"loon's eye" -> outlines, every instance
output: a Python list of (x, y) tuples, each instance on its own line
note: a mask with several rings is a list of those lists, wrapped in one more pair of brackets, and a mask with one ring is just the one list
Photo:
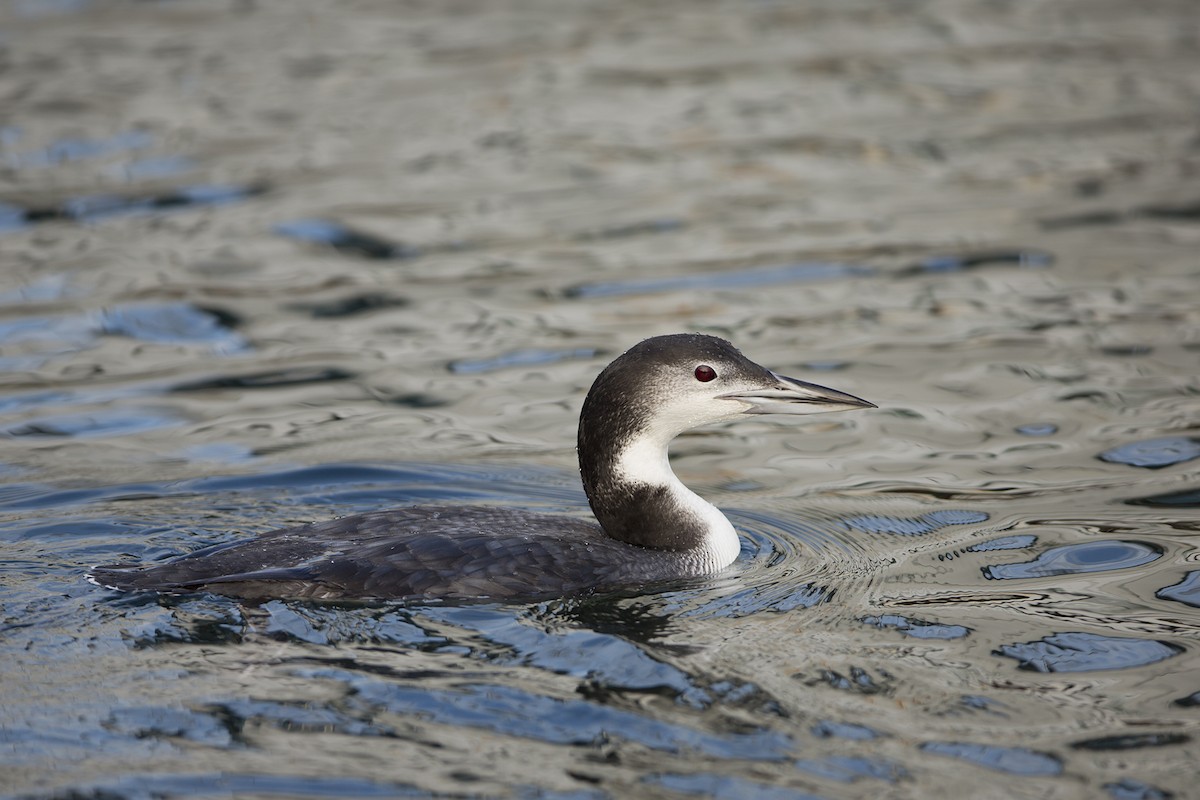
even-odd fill
[(714, 380), (717, 376), (716, 371), (710, 366), (702, 364), (696, 367), (694, 374), (697, 380), (703, 382), (708, 382)]

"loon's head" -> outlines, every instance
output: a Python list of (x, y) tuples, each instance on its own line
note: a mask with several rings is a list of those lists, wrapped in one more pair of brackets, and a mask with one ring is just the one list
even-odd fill
[(583, 404), (578, 430), (578, 454), (583, 485), (595, 516), (609, 537), (648, 548), (689, 552), (698, 574), (714, 571), (734, 561), (740, 549), (734, 528), (719, 510), (685, 487), (672, 472), (668, 459), (668, 445), (678, 434), (703, 425), (735, 419), (747, 414), (803, 414), (876, 407), (870, 402), (842, 392), (779, 375), (747, 359), (731, 343), (717, 337), (697, 334), (677, 334), (646, 339), (617, 358), (597, 377)]
[(847, 393), (780, 375), (750, 360), (725, 339), (701, 334), (677, 334), (649, 338), (629, 349), (602, 372), (589, 393), (581, 423), (589, 416), (616, 415), (625, 419), (612, 420), (621, 433), (640, 435), (666, 442), (684, 431), (707, 424), (734, 419), (746, 414), (806, 414), (877, 407), (872, 403)]

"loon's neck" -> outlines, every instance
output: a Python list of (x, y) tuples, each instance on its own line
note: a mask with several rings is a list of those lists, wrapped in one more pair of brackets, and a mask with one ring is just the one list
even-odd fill
[(673, 435), (659, 436), (625, 418), (589, 418), (586, 412), (581, 419), (578, 450), (583, 485), (593, 512), (607, 535), (615, 539), (647, 548), (684, 552), (707, 572), (718, 570), (733, 562), (738, 556), (740, 545), (735, 529), (719, 510), (686, 487), (672, 471), (668, 458), (668, 446)]

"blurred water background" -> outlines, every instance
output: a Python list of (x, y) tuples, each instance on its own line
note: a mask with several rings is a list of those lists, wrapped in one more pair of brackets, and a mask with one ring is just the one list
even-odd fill
[[(754, 2), (504, 2), (5, 0), (0, 18), (0, 794), (36, 798), (280, 797), (1155, 798), (1194, 796), (1200, 746), (1200, 425), (1200, 19), (1193, 0), (950, 0)], [(163, 558), (289, 524), (414, 502), (481, 502), (584, 514), (572, 441), (582, 394), (606, 360), (645, 336), (692, 329), (727, 336), (760, 364), (869, 398), (880, 411), (732, 424), (681, 437), (673, 461), (682, 479), (727, 511), (744, 536), (743, 559), (719, 577), (649, 595), (527, 605), (356, 608), (115, 594), (84, 582), (92, 563)]]

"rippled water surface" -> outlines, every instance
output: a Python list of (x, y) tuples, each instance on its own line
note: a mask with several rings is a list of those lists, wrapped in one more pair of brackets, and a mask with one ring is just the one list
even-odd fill
[[(1192, 0), (1027, 2), (585, 3), (272, 3), (13, 0), (0, 10), (0, 794), (36, 798), (267, 797), (1161, 798), (1194, 796), (1200, 752), (1200, 183), (1200, 44)], [(874, 400), (878, 411), (787, 419), (757, 418), (686, 434), (673, 449), (676, 472), (725, 511), (742, 534), (742, 558), (723, 574), (646, 594), (517, 605), (342, 606), (114, 593), (84, 581), (90, 564), (163, 559), (284, 525), (413, 503), (484, 503), (587, 515), (572, 459), (581, 395), (605, 362), (642, 337), (689, 329), (725, 335), (763, 365)]]

